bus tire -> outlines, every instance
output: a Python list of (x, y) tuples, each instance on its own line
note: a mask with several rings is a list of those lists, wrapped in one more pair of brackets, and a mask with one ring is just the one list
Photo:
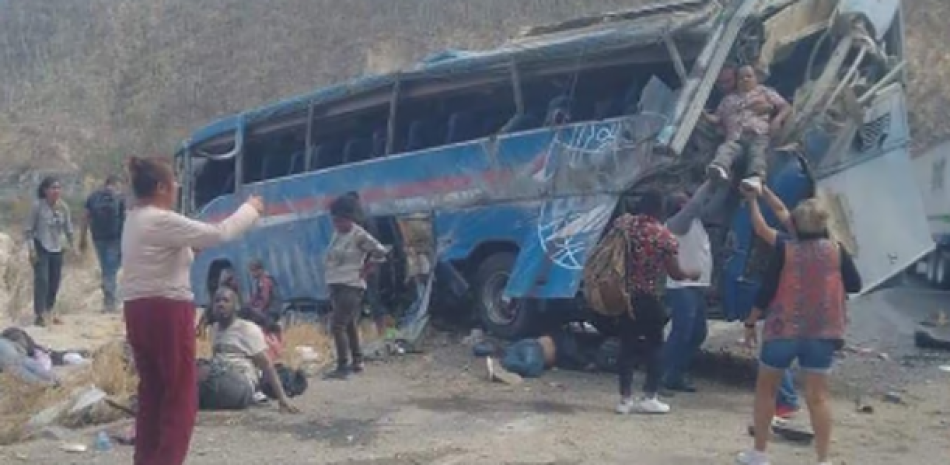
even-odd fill
[(506, 302), (503, 297), (503, 293), (514, 265), (516, 256), (509, 252), (497, 252), (483, 259), (479, 264), (474, 277), (474, 296), (476, 313), (487, 332), (506, 339), (514, 339), (527, 336), (531, 333), (535, 326), (536, 316), (527, 300), (518, 299)]

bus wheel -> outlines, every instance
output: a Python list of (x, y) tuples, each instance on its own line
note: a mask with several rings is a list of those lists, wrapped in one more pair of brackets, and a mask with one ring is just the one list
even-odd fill
[(508, 339), (514, 339), (528, 335), (534, 326), (534, 315), (527, 301), (520, 299), (506, 299), (503, 294), (515, 261), (515, 255), (508, 252), (500, 252), (489, 256), (479, 264), (475, 277), (474, 297), (478, 316), (487, 331), (497, 336)]

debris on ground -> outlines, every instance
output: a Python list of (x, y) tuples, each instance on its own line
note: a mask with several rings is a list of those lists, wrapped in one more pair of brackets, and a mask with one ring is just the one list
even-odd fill
[(486, 366), (489, 380), (495, 382), (499, 382), (510, 385), (518, 385), (522, 383), (523, 379), (522, 377), (514, 373), (508, 371), (503, 367), (495, 363), (492, 357), (486, 357)]
[(903, 404), (903, 398), (901, 394), (892, 390), (891, 392), (887, 392), (884, 396), (884, 400), (889, 403), (896, 404)]
[(866, 402), (866, 399), (862, 396), (858, 396), (855, 400), (855, 408), (858, 413), (871, 414), (875, 412), (873, 406)]

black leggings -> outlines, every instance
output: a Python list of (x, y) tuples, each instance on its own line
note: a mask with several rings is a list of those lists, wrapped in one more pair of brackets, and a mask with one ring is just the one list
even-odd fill
[(35, 242), (36, 261), (33, 266), (34, 270), (34, 312), (36, 317), (42, 317), (51, 311), (55, 304), (60, 286), (63, 263), (63, 252), (48, 252), (39, 242)]
[(652, 295), (637, 293), (632, 296), (631, 300), (635, 315), (635, 320), (626, 315), (621, 317), (618, 326), (619, 335), (621, 344), (619, 362), (619, 375), (620, 395), (625, 398), (632, 396), (632, 383), (635, 361), (639, 355), (642, 359), (646, 368), (646, 376), (643, 388), (644, 393), (648, 395), (654, 395), (658, 392), (662, 369), (660, 356), (664, 341), (663, 331), (667, 321), (666, 311), (660, 299)]

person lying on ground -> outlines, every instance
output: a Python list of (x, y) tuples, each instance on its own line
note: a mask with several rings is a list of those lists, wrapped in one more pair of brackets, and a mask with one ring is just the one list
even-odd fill
[(45, 368), (42, 363), (24, 353), (19, 344), (4, 337), (0, 337), (0, 372), (9, 374), (24, 383), (41, 386), (58, 386), (59, 380), (53, 372)]
[(82, 363), (84, 359), (89, 357), (89, 352), (84, 350), (54, 350), (36, 343), (34, 339), (24, 330), (18, 327), (8, 327), (0, 335), (0, 337), (4, 338), (16, 344), (19, 352), (39, 362), (44, 369), (49, 370), (54, 366), (72, 365)]
[(708, 168), (710, 178), (724, 181), (729, 179), (732, 167), (745, 151), (747, 158), (747, 167), (742, 177), (742, 185), (749, 188), (760, 189), (767, 173), (767, 151), (771, 143), (771, 138), (777, 135), (791, 112), (791, 105), (773, 89), (759, 84), (756, 70), (750, 65), (739, 67), (736, 90), (724, 98), (713, 115), (707, 115), (707, 119), (721, 126), (725, 133), (725, 141), (720, 145), (712, 162)]
[(276, 395), (281, 412), (296, 413), (300, 411), (291, 404), (284, 390), (273, 363), (268, 355), (268, 347), (262, 330), (256, 324), (239, 318), (237, 314), (237, 297), (231, 288), (223, 287), (216, 292), (213, 305), (214, 319), (214, 326), (212, 330), (213, 354), (210, 361), (199, 361), (198, 370), (199, 408), (206, 410), (238, 410), (247, 408), (253, 403), (255, 394), (263, 383), (268, 383)]

